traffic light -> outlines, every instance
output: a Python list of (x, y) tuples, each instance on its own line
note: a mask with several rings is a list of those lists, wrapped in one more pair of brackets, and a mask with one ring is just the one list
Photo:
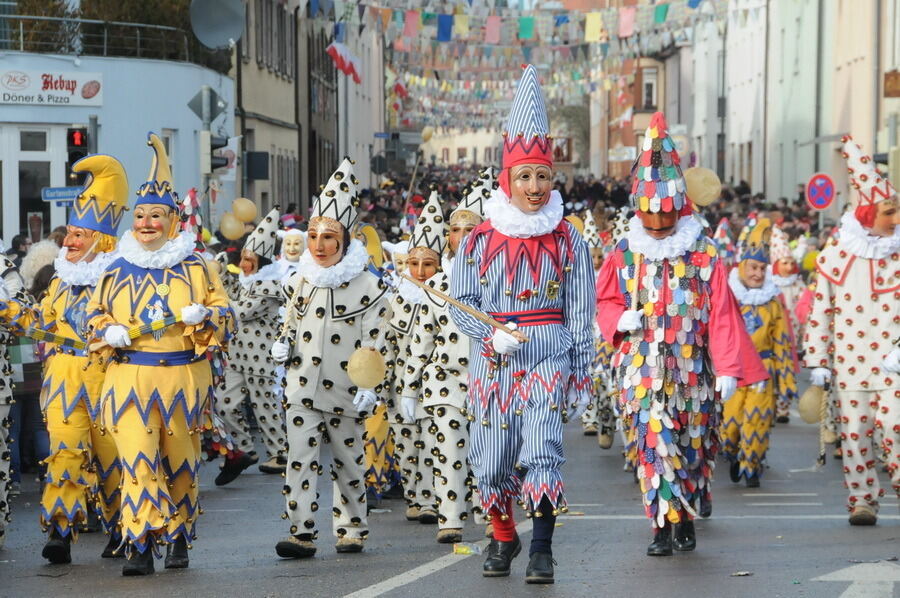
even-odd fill
[(66, 169), (68, 186), (83, 186), (87, 178), (87, 173), (73, 173), (71, 169), (76, 162), (88, 155), (88, 136), (86, 128), (69, 128), (67, 131), (67, 162)]
[(212, 154), (216, 150), (225, 147), (228, 143), (228, 138), (213, 136), (210, 131), (200, 131), (200, 170), (202, 174), (211, 174), (214, 170), (224, 167), (228, 164), (227, 158)]

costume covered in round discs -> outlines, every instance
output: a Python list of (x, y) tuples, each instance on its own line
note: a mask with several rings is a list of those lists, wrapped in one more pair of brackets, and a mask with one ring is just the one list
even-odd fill
[[(110, 326), (143, 327), (125, 348), (113, 349), (107, 345), (97, 357), (109, 360), (101, 394), (103, 405), (103, 422), (115, 442), (123, 471), (121, 489), (122, 533), (127, 553), (144, 553), (153, 546), (185, 538), (189, 544), (194, 537), (199, 508), (200, 431), (209, 420), (209, 402), (213, 396), (212, 373), (206, 351), (223, 346), (232, 335), (233, 313), (217, 275), (194, 250), (194, 235), (171, 228), (167, 242), (154, 252), (145, 248), (129, 230), (120, 241), (119, 254), (100, 278), (87, 310), (89, 327), (96, 338), (103, 339)], [(174, 191), (169, 163), (162, 141), (152, 132), (147, 140), (154, 152), (149, 179), (140, 188), (135, 206), (164, 206), (173, 211), (176, 225), (180, 205)], [(176, 320), (188, 306), (203, 306), (206, 317), (194, 326)]]

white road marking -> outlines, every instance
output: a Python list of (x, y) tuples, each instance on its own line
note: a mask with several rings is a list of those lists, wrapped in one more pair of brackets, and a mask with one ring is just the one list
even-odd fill
[(605, 505), (601, 503), (567, 503), (568, 508), (569, 507), (601, 507)]
[[(801, 520), (846, 520), (848, 515), (833, 515), (829, 514), (809, 515), (798, 514), (784, 515), (771, 514), (743, 515), (720, 515), (714, 514), (709, 520), (766, 520), (770, 519)], [(558, 519), (587, 520), (647, 520), (647, 517), (643, 515), (586, 515), (577, 517), (561, 515)], [(886, 520), (900, 520), (900, 515), (885, 515), (879, 514), (878, 518)]]
[(850, 586), (841, 594), (841, 598), (892, 598), (894, 584), (900, 581), (900, 567), (884, 562), (875, 563), (863, 563), (844, 568), (825, 575), (814, 578), (810, 581), (831, 582), (851, 582)]
[(748, 492), (743, 494), (743, 496), (752, 497), (815, 497), (819, 495), (816, 493), (762, 493)]
[[(456, 564), (474, 555), (463, 555), (450, 553), (410, 570), (344, 596), (344, 598), (373, 598), (384, 594)], [(520, 537), (531, 532), (532, 526), (530, 520), (525, 520), (515, 527)], [(475, 544), (483, 549), (490, 540), (484, 539)]]
[(244, 512), (248, 509), (208, 509), (204, 508), (203, 511), (205, 513), (213, 513), (220, 512), (218, 513), (233, 512)]
[(778, 502), (752, 502), (747, 504), (748, 506), (757, 507), (796, 507), (800, 506), (804, 507), (813, 506), (823, 506), (823, 502), (786, 502), (782, 503)]

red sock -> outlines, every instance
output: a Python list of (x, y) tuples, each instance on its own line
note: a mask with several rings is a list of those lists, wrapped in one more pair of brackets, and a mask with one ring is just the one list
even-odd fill
[(492, 516), (491, 523), (493, 526), (493, 536), (497, 541), (510, 542), (514, 540), (516, 534), (515, 527), (515, 522), (512, 514), (511, 505), (507, 504), (509, 516), (505, 521), (501, 519), (501, 515), (500, 510), (495, 506), (489, 511)]

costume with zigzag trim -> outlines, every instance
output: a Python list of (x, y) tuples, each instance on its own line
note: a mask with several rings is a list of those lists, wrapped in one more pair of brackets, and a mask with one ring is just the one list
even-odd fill
[(754, 386), (739, 388), (723, 406), (720, 434), (723, 454), (730, 461), (739, 463), (739, 475), (746, 478), (761, 477), (764, 471), (763, 464), (768, 447), (770, 430), (775, 416), (776, 398), (788, 403), (797, 396), (796, 374), (798, 369), (791, 326), (777, 286), (770, 282), (759, 289), (748, 290), (739, 280), (738, 269), (733, 269), (729, 277), (729, 283), (739, 303), (745, 326), (769, 374), (769, 379), (761, 389)]
[(210, 422), (209, 403), (213, 395), (212, 374), (207, 351), (221, 349), (233, 334), (234, 316), (216, 272), (208, 268), (201, 257), (192, 253), (193, 241), (188, 234), (171, 240), (151, 255), (167, 256), (148, 267), (141, 266), (149, 253), (137, 247), (126, 252), (126, 246), (136, 244), (130, 231), (120, 245), (122, 255), (106, 269), (88, 306), (88, 325), (99, 339), (110, 325), (140, 326), (173, 314), (180, 315), (183, 308), (197, 302), (210, 310), (208, 317), (196, 326), (179, 322), (154, 333), (136, 337), (126, 349), (105, 349), (101, 355), (111, 358), (102, 391), (103, 421), (116, 443), (123, 469), (121, 509), (123, 542), (127, 551), (144, 552), (151, 544), (171, 542), (182, 535), (193, 540), (198, 512), (198, 471), (200, 463), (200, 431)]

